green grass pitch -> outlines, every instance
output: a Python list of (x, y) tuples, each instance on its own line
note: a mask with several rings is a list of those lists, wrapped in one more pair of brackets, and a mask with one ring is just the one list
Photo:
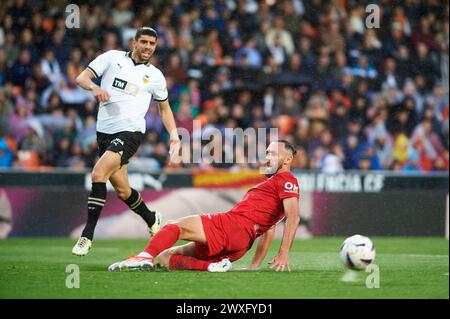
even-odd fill
[[(440, 238), (374, 238), (377, 254), (375, 264), (379, 267), (380, 287), (370, 289), (366, 287), (366, 279), (369, 273), (361, 272), (350, 275), (339, 260), (338, 251), (343, 238), (317, 238), (305, 240), (297, 240), (292, 247), (291, 256), (292, 273), (277, 273), (267, 267), (267, 261), (276, 254), (280, 241), (275, 239), (260, 271), (243, 271), (251, 258), (253, 250), (240, 260), (233, 264), (233, 271), (226, 273), (213, 273), (186, 271), (168, 272), (108, 272), (107, 267), (112, 263), (123, 259), (132, 253), (138, 253), (146, 244), (146, 240), (96, 240), (89, 255), (85, 257), (77, 257), (70, 254), (75, 241), (66, 239), (11, 239), (0, 241), (0, 298), (137, 298), (172, 299), (233, 299), (238, 298), (261, 299), (342, 298), (449, 298), (449, 270), (448, 241)], [(66, 267), (71, 264), (79, 265), (80, 272), (80, 288), (66, 288), (67, 275)], [(353, 276), (351, 281), (342, 280)]]

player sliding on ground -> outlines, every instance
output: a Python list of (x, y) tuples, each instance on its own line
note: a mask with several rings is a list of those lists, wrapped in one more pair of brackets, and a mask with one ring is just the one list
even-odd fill
[[(289, 252), (294, 239), (300, 219), (299, 210), (299, 187), (296, 179), (290, 171), (291, 164), (296, 154), (295, 146), (286, 141), (272, 142), (266, 151), (266, 159), (265, 174), (269, 179), (252, 188), (234, 208), (226, 213), (194, 215), (182, 218), (166, 225), (152, 238), (145, 249), (138, 255), (113, 264), (109, 267), (109, 271), (122, 270), (152, 270), (155, 266), (156, 256), (160, 265), (170, 270), (194, 270), (216, 272), (225, 272), (231, 269), (231, 262), (238, 260), (250, 249), (256, 238), (262, 236), (259, 242), (251, 265), (252, 269), (257, 269), (266, 255), (273, 233), (273, 227), (281, 220), (286, 217), (282, 241), (278, 254), (269, 263), (270, 267), (279, 271), (290, 270)], [(191, 241), (183, 246), (171, 247), (179, 240)]]

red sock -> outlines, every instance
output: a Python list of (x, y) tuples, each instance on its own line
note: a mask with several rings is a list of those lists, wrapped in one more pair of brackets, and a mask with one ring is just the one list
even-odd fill
[(194, 258), (194, 257), (187, 256), (181, 255), (171, 255), (169, 261), (169, 269), (172, 270), (190, 270), (207, 271), (210, 262)]
[(167, 224), (151, 239), (144, 251), (150, 254), (151, 256), (156, 257), (163, 251), (173, 246), (179, 238), (180, 233), (180, 229), (177, 225), (173, 224)]

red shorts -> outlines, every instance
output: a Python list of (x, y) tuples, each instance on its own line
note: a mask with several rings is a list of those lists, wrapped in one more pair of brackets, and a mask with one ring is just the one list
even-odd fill
[(207, 244), (196, 243), (196, 247), (198, 255), (197, 258), (213, 262), (217, 262), (227, 257), (231, 261), (235, 261), (242, 257), (252, 246), (254, 240), (249, 231), (232, 215), (225, 213), (219, 213), (217, 214), (204, 214), (200, 215), (205, 233)]

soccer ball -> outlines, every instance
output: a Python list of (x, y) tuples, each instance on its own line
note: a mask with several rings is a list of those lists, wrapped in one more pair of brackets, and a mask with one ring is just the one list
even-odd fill
[(346, 239), (343, 243), (340, 249), (340, 257), (345, 266), (351, 269), (356, 270), (364, 270), (374, 261), (376, 253), (375, 248), (371, 240), (367, 237), (360, 235), (355, 235)]

